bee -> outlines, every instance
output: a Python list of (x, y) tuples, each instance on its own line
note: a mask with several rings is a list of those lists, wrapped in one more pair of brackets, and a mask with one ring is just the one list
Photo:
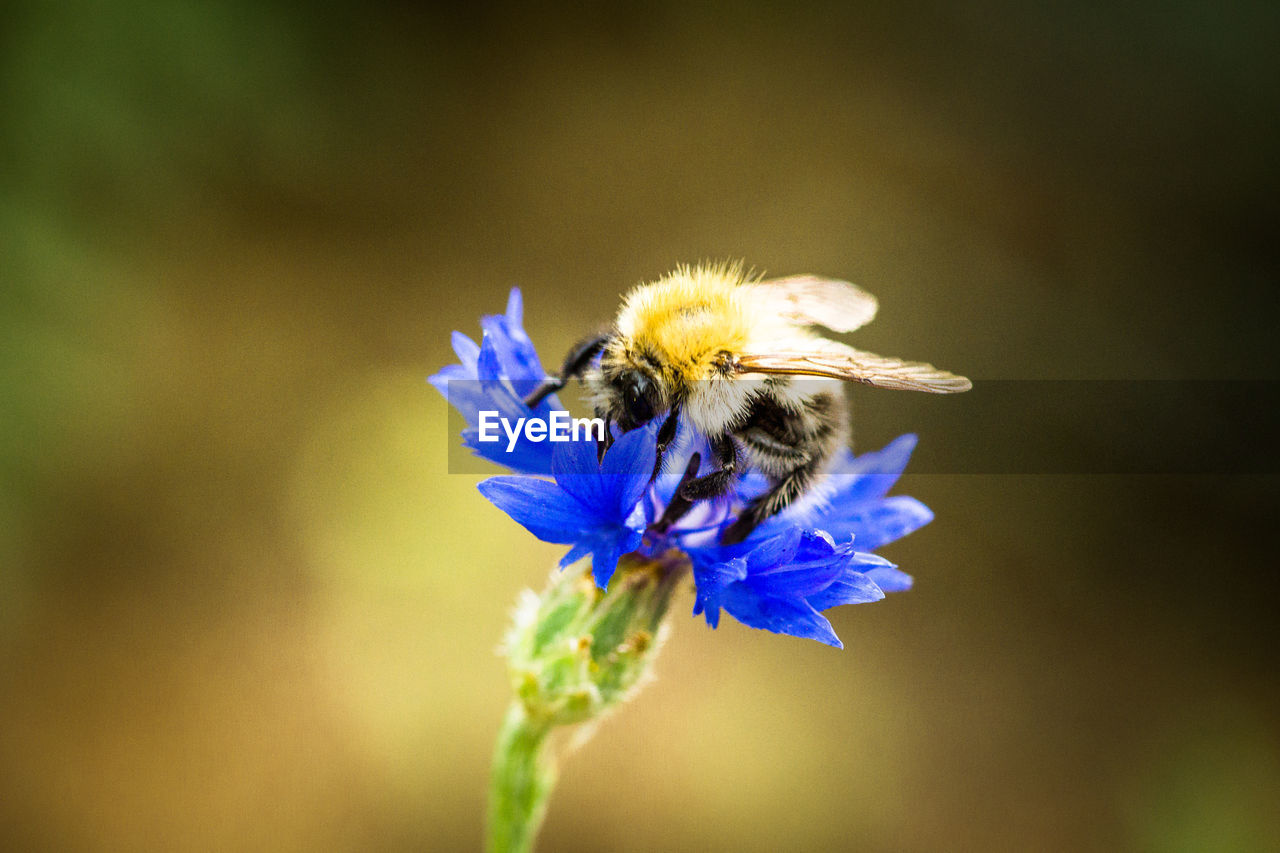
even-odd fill
[(659, 458), (673, 440), (681, 417), (706, 438), (719, 467), (703, 476), (685, 476), (676, 495), (686, 505), (726, 493), (740, 474), (752, 467), (766, 476), (769, 488), (749, 502), (720, 538), (725, 545), (742, 541), (758, 524), (795, 502), (811, 488), (849, 438), (849, 414), (842, 382), (849, 381), (885, 388), (949, 394), (969, 390), (971, 381), (927, 364), (871, 354), (818, 335), (813, 326), (849, 333), (870, 321), (878, 310), (875, 297), (847, 282), (804, 275), (757, 281), (744, 274), (741, 264), (683, 266), (657, 280), (637, 286), (627, 294), (611, 330), (581, 340), (566, 356), (559, 376), (550, 378), (525, 401), (532, 407), (575, 377), (582, 377), (597, 416), (626, 432), (665, 415), (657, 436)]

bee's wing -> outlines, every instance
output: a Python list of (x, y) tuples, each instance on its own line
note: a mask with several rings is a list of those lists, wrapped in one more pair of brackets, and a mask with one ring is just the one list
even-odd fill
[(878, 305), (875, 297), (851, 283), (807, 275), (801, 275), (764, 281), (751, 285), (759, 298), (765, 301), (771, 311), (799, 325), (821, 325), (838, 332), (852, 331), (870, 322), (876, 313)]
[(897, 358), (881, 356), (828, 341), (823, 341), (810, 352), (743, 353), (736, 360), (737, 371), (742, 374), (752, 373), (806, 375), (834, 378), (861, 383), (881, 388), (939, 393), (956, 393), (969, 390), (972, 386), (970, 380), (922, 362), (909, 362)]

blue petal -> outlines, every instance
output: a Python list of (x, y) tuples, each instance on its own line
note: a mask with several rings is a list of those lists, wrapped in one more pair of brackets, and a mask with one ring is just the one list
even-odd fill
[(656, 456), (656, 429), (652, 423), (625, 433), (617, 439), (606, 453), (600, 468), (601, 473), (614, 475), (627, 474), (637, 474), (647, 484), (652, 473)]
[(518, 289), (512, 288), (505, 315), (484, 317), (481, 322), (485, 333), (479, 345), (464, 334), (453, 332), (452, 343), (460, 364), (450, 365), (429, 378), (429, 382), (464, 416), (470, 432), (464, 432), (464, 443), (478, 455), (520, 471), (542, 474), (551, 472), (551, 448), (548, 443), (531, 442), (522, 436), (511, 453), (506, 453), (506, 437), (494, 443), (479, 442), (476, 433), (480, 411), (494, 411), (514, 424), (522, 418), (535, 414), (545, 419), (554, 411), (563, 409), (555, 395), (550, 395), (532, 411), (522, 403), (524, 396), (540, 385), (545, 374), (535, 348), (522, 326), (523, 302)]
[[(441, 382), (441, 373), (428, 380), (445, 395), (448, 401), (463, 417), (470, 428), (479, 428), (479, 411), (498, 411), (500, 416), (507, 416), (510, 412), (503, 412), (502, 400), (495, 400), (493, 396), (484, 389), (478, 381), (472, 378), (462, 378), (444, 377)], [(506, 439), (500, 427), (496, 431), (501, 438), (501, 444), (505, 447)]]
[(552, 472), (558, 484), (582, 504), (584, 513), (601, 520), (621, 524), (627, 520), (647, 488), (655, 461), (654, 430), (638, 429), (624, 435), (607, 451), (602, 465), (596, 462), (597, 446), (594, 440), (563, 442), (556, 447), (552, 457)]
[(879, 569), (895, 569), (896, 565), (883, 557), (872, 553), (862, 552), (853, 552), (853, 562), (849, 565), (852, 570), (864, 573)]
[(727, 562), (710, 564), (700, 564), (695, 561), (693, 567), (696, 589), (696, 595), (693, 616), (705, 612), (707, 624), (714, 628), (718, 626), (721, 594), (728, 585), (747, 578), (747, 564), (743, 558), (735, 558)]
[(766, 537), (758, 537), (754, 533), (741, 543), (719, 549), (727, 555), (741, 555), (745, 557), (750, 573), (761, 571), (770, 567), (789, 562), (794, 556), (801, 542), (802, 530), (795, 525), (788, 525)]
[(816, 610), (824, 610), (840, 605), (864, 603), (880, 600), (885, 597), (884, 593), (871, 577), (860, 572), (846, 571), (836, 580), (819, 593), (805, 597), (806, 601)]
[(480, 380), (463, 365), (450, 365), (427, 379), (464, 418), (468, 428), (463, 432), (464, 445), (471, 448), (476, 455), (521, 472), (540, 474), (550, 474), (551, 457), (550, 448), (520, 439), (511, 453), (506, 452), (507, 440), (502, 430), (497, 430), (499, 441), (480, 443), (478, 433), (480, 411), (492, 411), (514, 423), (531, 413), (500, 380)]
[(584, 518), (580, 505), (553, 483), (530, 477), (499, 476), (482, 481), (478, 487), (484, 496), (542, 541), (564, 544), (576, 542), (590, 531), (590, 519)]
[(893, 496), (841, 516), (833, 512), (817, 523), (837, 540), (846, 540), (852, 536), (860, 551), (871, 551), (902, 537), (927, 524), (933, 517), (933, 513), (923, 503), (909, 496)]
[(523, 307), (522, 294), (519, 288), (514, 286), (510, 289), (506, 312), (506, 317), (511, 328), (523, 330)]
[(491, 338), (495, 352), (502, 369), (501, 376), (511, 382), (516, 394), (523, 398), (538, 387), (547, 375), (532, 343), (522, 325), (523, 304), (518, 288), (513, 288), (509, 296), (507, 310), (504, 315), (491, 315), (481, 318), (481, 325), (487, 337)]
[(558, 485), (580, 503), (584, 513), (594, 518), (606, 517), (605, 505), (609, 502), (609, 482), (601, 476), (597, 458), (596, 441), (585, 441), (557, 443), (552, 453), (552, 474)]
[(843, 645), (826, 619), (806, 602), (781, 599), (754, 595), (741, 584), (734, 584), (725, 591), (722, 603), (725, 610), (745, 625), (756, 628), (803, 638), (809, 638), (841, 649)]
[(592, 549), (590, 540), (581, 540), (573, 545), (569, 552), (564, 555), (559, 562), (560, 568), (566, 568), (586, 556), (592, 554)]
[(745, 581), (757, 594), (795, 598), (804, 598), (818, 593), (840, 577), (850, 558), (833, 554), (829, 559), (821, 561), (810, 561), (773, 567), (766, 571), (753, 574)]
[(477, 358), (477, 377), (481, 384), (486, 390), (505, 387), (503, 381), (505, 373), (497, 347), (497, 343), (493, 335), (486, 333), (482, 338), (479, 354)]
[(478, 384), (466, 374), (465, 369), (459, 365), (449, 365), (427, 378), (428, 383), (440, 393), (450, 405), (460, 413), (468, 425), (476, 426), (478, 404), (485, 398), (467, 392), (473, 388), (478, 392)]
[(651, 424), (625, 434), (616, 440), (606, 453), (600, 471), (602, 476), (611, 480), (610, 487), (615, 499), (612, 511), (620, 518), (626, 518), (638, 503), (648, 486), (656, 460), (656, 424)]
[[(904, 525), (899, 532), (887, 533), (870, 530), (877, 518), (877, 507), (884, 500), (884, 495), (902, 473), (916, 444), (916, 436), (908, 434), (899, 437), (880, 450), (856, 456), (846, 449), (837, 457), (824, 484), (828, 494), (826, 498), (783, 514), (781, 518), (767, 520), (761, 527), (767, 534), (788, 521), (827, 530), (838, 540), (844, 540), (857, 529), (863, 534), (863, 539), (874, 538), (880, 544), (904, 535), (927, 521), (932, 516), (916, 513), (915, 526)], [(859, 540), (859, 548), (865, 550), (875, 547)]]
[(748, 555), (747, 560), (752, 571), (758, 571), (768, 567), (788, 562), (793, 559), (800, 546), (803, 536), (803, 531), (798, 527), (790, 527), (756, 547)]
[(903, 434), (878, 451), (868, 452), (855, 457), (851, 452), (846, 452), (833, 467), (831, 475), (841, 484), (832, 502), (846, 503), (860, 503), (882, 498), (899, 478), (904, 470), (917, 443), (917, 437), (912, 434)]
[(614, 573), (621, 556), (634, 550), (640, 540), (640, 533), (623, 528), (616, 529), (596, 529), (574, 544), (573, 548), (561, 559), (560, 566), (565, 568), (590, 553), (592, 560), (593, 577), (600, 588), (605, 589)]
[(867, 571), (866, 575), (875, 582), (878, 587), (887, 593), (905, 591), (913, 585), (913, 577), (892, 566), (880, 568), (874, 568)]
[(732, 583), (744, 580), (749, 575), (746, 561), (741, 558), (735, 558), (726, 562), (710, 564), (695, 565), (695, 572), (705, 581), (707, 586), (722, 588)]
[(498, 335), (486, 334), (480, 342), (480, 354), (476, 360), (477, 381), (491, 402), (498, 403), (498, 410), (513, 423), (534, 413), (544, 419), (551, 413), (548, 401), (541, 402), (537, 409), (531, 410), (525, 404), (524, 393), (517, 393), (509, 377), (507, 365), (503, 365), (502, 344)]
[[(504, 420), (514, 428), (520, 425), (521, 419), (530, 417), (532, 413), (501, 379), (481, 379), (477, 381), (450, 382), (448, 391), (451, 401), (467, 420), (470, 431), (478, 430), (480, 411), (495, 412), (497, 418)], [(478, 435), (464, 434), (465, 443), (479, 454), (510, 467), (535, 473), (550, 473), (553, 446), (547, 442), (534, 442), (528, 439), (522, 428), (510, 453), (507, 449), (510, 444), (505, 428), (490, 430), (498, 436), (498, 441), (486, 443), (478, 442)], [(479, 360), (482, 372), (487, 368), (486, 363), (494, 358), (490, 340), (487, 336), (482, 344)], [(524, 460), (522, 465), (517, 459)]]
[(523, 326), (523, 304), (522, 295), (518, 287), (513, 287), (510, 292), (505, 317), (505, 327), (512, 345), (519, 353), (521, 360), (528, 365), (532, 375), (542, 378), (546, 376), (535, 348)]
[(479, 353), (479, 346), (467, 336), (454, 330), (451, 339), (452, 345), (455, 353), (461, 362), (461, 366), (473, 379), (477, 374), (477, 361)]
[[(469, 394), (482, 401), (485, 408), (497, 410), (501, 416), (509, 420), (514, 425), (519, 419), (532, 415), (531, 410), (523, 404), (523, 399), (515, 394), (505, 378), (493, 338), (487, 334), (482, 341), (477, 364), (479, 376), (477, 382), (479, 391), (469, 390)], [(532, 443), (522, 436), (519, 440), (528, 443)], [(551, 452), (548, 448), (547, 453), (549, 458)]]
[(723, 585), (728, 582), (722, 575), (727, 566), (742, 566), (742, 577), (732, 580), (746, 580), (755, 574), (790, 562), (800, 544), (802, 531), (795, 527), (786, 527), (767, 538), (757, 539), (754, 533), (741, 543), (728, 546), (713, 544), (701, 547), (684, 547), (685, 552), (689, 555), (694, 566), (695, 582), (699, 594), (707, 601), (716, 593), (715, 589), (704, 589), (708, 583)]
[(539, 387), (546, 374), (532, 346), (526, 344), (528, 339), (523, 333), (511, 328), (506, 316), (486, 316), (480, 321), (486, 338), (492, 339), (495, 353), (501, 366), (501, 375), (508, 379), (519, 396), (524, 397)]
[[(600, 589), (606, 589), (615, 571), (620, 557), (624, 551), (624, 546), (616, 541), (603, 540), (596, 543), (593, 552), (593, 563), (592, 568), (594, 580)], [(639, 535), (636, 535), (636, 543), (638, 544)]]
[(473, 451), (473, 455), (486, 459), (515, 471), (527, 474), (542, 475), (550, 474), (550, 458), (540, 445), (524, 441), (518, 442), (511, 452), (506, 452), (507, 440), (504, 434), (499, 442), (479, 442), (478, 437), (478, 430), (467, 429), (462, 432), (463, 444)]
[(445, 366), (436, 374), (428, 378), (428, 382), (434, 386), (448, 399), (448, 382), (453, 381), (474, 380), (474, 372), (461, 365), (454, 364)]
[(805, 531), (796, 550), (787, 561), (754, 571), (745, 582), (760, 595), (793, 598), (805, 598), (818, 593), (835, 581), (855, 559), (852, 546), (835, 546), (827, 534), (821, 531)]
[(452, 405), (465, 415), (468, 414), (465, 405), (460, 405), (459, 395), (470, 386), (479, 389), (473, 372), (469, 372), (465, 366), (455, 364), (446, 366), (436, 373), (428, 377), (427, 381)]

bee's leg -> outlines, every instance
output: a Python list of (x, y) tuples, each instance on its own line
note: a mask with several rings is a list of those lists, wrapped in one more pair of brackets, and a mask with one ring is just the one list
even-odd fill
[(614, 442), (614, 438), (612, 430), (613, 422), (611, 418), (606, 416), (603, 420), (604, 424), (603, 436), (603, 440), (597, 443), (597, 449), (598, 463), (601, 463), (605, 454)]
[(744, 509), (736, 520), (722, 533), (720, 541), (724, 545), (736, 544), (742, 541), (762, 522), (791, 504), (795, 499), (805, 492), (813, 480), (818, 465), (813, 462), (796, 467), (772, 484), (768, 490), (751, 501)]
[(693, 507), (694, 502), (683, 497), (681, 493), (684, 485), (696, 478), (696, 474), (701, 462), (701, 455), (694, 451), (687, 464), (686, 469), (676, 489), (673, 497), (666, 507), (662, 516), (652, 527), (659, 533), (664, 533)]
[(524, 399), (524, 404), (531, 409), (536, 407), (548, 396), (561, 390), (571, 378), (579, 375), (586, 370), (592, 360), (603, 348), (608, 340), (608, 335), (595, 335), (579, 341), (568, 353), (563, 363), (559, 377), (547, 377), (539, 387)]
[(656, 453), (655, 464), (651, 479), (655, 478), (661, 470), (664, 453), (676, 436), (680, 411), (679, 406), (673, 406), (669, 414), (657, 433), (656, 444)]
[(725, 434), (710, 440), (711, 447), (721, 466), (718, 470), (684, 483), (678, 491), (678, 495), (691, 501), (696, 501), (715, 497), (724, 493), (730, 488), (737, 474), (738, 458), (737, 447), (731, 435)]

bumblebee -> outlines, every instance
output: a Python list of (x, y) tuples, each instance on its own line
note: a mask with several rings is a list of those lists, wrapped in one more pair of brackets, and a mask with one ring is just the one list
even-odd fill
[(876, 298), (850, 283), (806, 275), (754, 281), (736, 264), (685, 266), (627, 293), (611, 331), (583, 339), (568, 353), (559, 376), (550, 378), (525, 401), (532, 407), (575, 377), (582, 377), (597, 416), (625, 432), (665, 415), (657, 436), (659, 458), (674, 438), (681, 417), (706, 438), (719, 468), (698, 477), (696, 460), (678, 489), (677, 498), (684, 506), (726, 493), (740, 474), (751, 467), (765, 475), (770, 487), (749, 503), (720, 537), (724, 545), (741, 541), (761, 522), (790, 505), (811, 488), (849, 437), (848, 409), (842, 381), (853, 381), (877, 387), (952, 394), (970, 389), (970, 380), (926, 364), (871, 354), (820, 336), (811, 328), (820, 325), (837, 332), (850, 332), (868, 323), (878, 310)]

